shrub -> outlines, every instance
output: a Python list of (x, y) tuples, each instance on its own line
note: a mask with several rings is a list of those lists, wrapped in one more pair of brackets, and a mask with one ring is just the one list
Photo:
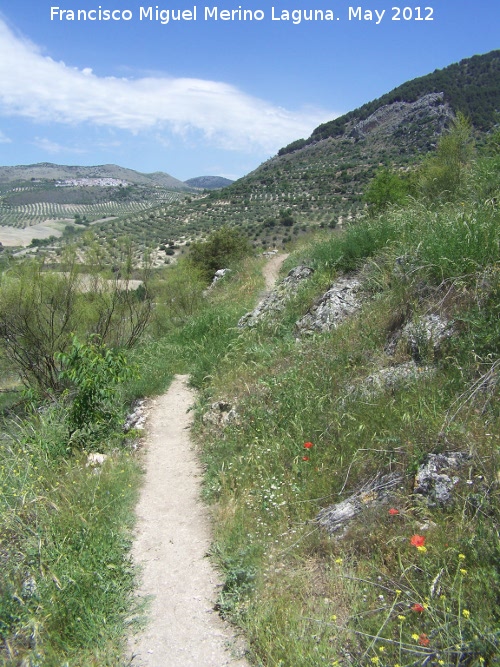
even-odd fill
[(206, 241), (193, 243), (190, 250), (190, 261), (200, 272), (205, 280), (210, 281), (217, 270), (224, 268), (228, 268), (232, 263), (241, 259), (250, 252), (250, 248), (248, 239), (240, 234), (237, 230), (226, 227), (223, 227), (210, 234)]

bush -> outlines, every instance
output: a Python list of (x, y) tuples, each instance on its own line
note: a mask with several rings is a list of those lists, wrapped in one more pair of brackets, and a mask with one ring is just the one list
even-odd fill
[(89, 435), (94, 432), (102, 436), (117, 427), (119, 417), (118, 404), (115, 399), (115, 386), (130, 378), (134, 374), (122, 353), (108, 348), (95, 337), (83, 344), (74, 336), (68, 354), (59, 354), (58, 358), (62, 365), (61, 379), (69, 381), (72, 387), (67, 394), (72, 400), (68, 416), (68, 424), (71, 437), (77, 431), (86, 431)]
[(192, 244), (189, 258), (192, 265), (196, 267), (206, 281), (210, 281), (217, 270), (230, 267), (236, 261), (241, 259), (250, 252), (250, 246), (247, 238), (241, 235), (237, 230), (226, 227), (223, 227), (211, 233), (205, 242), (196, 242)]

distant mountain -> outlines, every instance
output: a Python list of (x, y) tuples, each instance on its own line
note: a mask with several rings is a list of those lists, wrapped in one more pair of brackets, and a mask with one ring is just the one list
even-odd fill
[(0, 167), (0, 183), (8, 183), (17, 181), (44, 180), (60, 180), (86, 178), (110, 178), (122, 180), (134, 185), (157, 186), (173, 190), (189, 190), (190, 186), (164, 172), (157, 172), (146, 174), (115, 165), (81, 166), (70, 166), (47, 163), (37, 163), (39, 164)]
[(191, 187), (210, 190), (220, 189), (231, 185), (234, 181), (223, 177), (215, 176), (202, 176), (189, 179), (184, 182)]

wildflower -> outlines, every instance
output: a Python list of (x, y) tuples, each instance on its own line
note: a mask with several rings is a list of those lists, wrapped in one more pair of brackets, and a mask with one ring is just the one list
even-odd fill
[(420, 604), (419, 603), (415, 603), (411, 608), (413, 612), (421, 613), (424, 611), (424, 607)]
[(394, 516), (399, 514), (399, 510), (398, 510), (395, 508), (390, 508), (388, 511), (389, 515)]
[(460, 568), (460, 572), (463, 576), (467, 575), (467, 570), (462, 568), (461, 570)]
[(446, 663), (442, 660), (438, 660), (438, 664), (440, 665), (444, 665)]
[(310, 449), (314, 446), (312, 442), (307, 442), (303, 444), (305, 449)]
[(410, 544), (418, 548), (424, 546), (426, 539), (424, 536), (418, 535), (413, 535), (410, 540)]
[(406, 621), (406, 616), (402, 615), (398, 615), (398, 618), (402, 623), (405, 619)]
[(423, 546), (417, 546), (417, 550), (422, 553), (426, 553), (427, 552), (427, 548), (426, 547), (422, 545)]
[(460, 553), (458, 556), (459, 560), (465, 560), (466, 556), (464, 554)]
[(414, 639), (416, 641), (420, 640), (419, 639), (419, 635), (415, 633), (412, 634), (412, 639)]
[(381, 653), (385, 651), (385, 647), (384, 646), (380, 646), (378, 649)]
[(464, 609), (462, 610), (462, 614), (467, 620), (470, 616), (470, 611), (466, 609)]
[(371, 662), (375, 664), (378, 664), (379, 662), (379, 657), (377, 656), (375, 656), (371, 658)]
[(343, 563), (343, 559), (339, 557), (335, 559), (335, 563), (339, 565), (341, 565)]
[(419, 636), (418, 640), (418, 644), (425, 647), (429, 646), (430, 642), (429, 638), (428, 637), (425, 633), (423, 633)]
[(303, 456), (302, 459), (304, 461), (309, 461), (310, 459), (310, 457), (308, 456)]
[(332, 615), (330, 616), (332, 617), (330, 617), (332, 621), (336, 621), (337, 620), (337, 616), (334, 614)]

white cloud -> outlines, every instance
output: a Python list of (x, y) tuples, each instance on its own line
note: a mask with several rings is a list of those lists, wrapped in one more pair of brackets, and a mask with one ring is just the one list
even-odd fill
[(58, 143), (54, 142), (48, 138), (44, 138), (36, 137), (33, 143), (37, 147), (48, 153), (54, 154), (67, 153), (77, 153), (81, 154), (86, 152), (83, 149), (68, 147)]
[(285, 144), (300, 137), (308, 136), (315, 126), (334, 117), (334, 113), (311, 109), (293, 112), (246, 94), (237, 88), (222, 82), (208, 80), (151, 76), (135, 79), (96, 76), (89, 67), (79, 70), (45, 56), (30, 41), (14, 35), (0, 17), (0, 112), (37, 121), (73, 124), (89, 123), (99, 126), (127, 130), (135, 134), (148, 130), (173, 133), (186, 138), (192, 134), (201, 135), (212, 144), (225, 149), (274, 151)]
[(0, 130), (0, 144), (3, 143), (12, 143), (12, 140), (3, 133), (4, 132)]

